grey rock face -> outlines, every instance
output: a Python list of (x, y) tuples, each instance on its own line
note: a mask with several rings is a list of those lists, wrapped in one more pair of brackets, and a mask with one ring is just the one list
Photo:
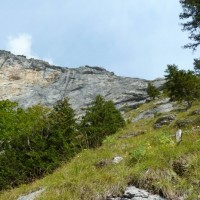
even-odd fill
[(140, 130), (138, 131), (132, 132), (122, 136), (119, 136), (119, 139), (130, 138), (135, 137), (142, 134), (145, 134), (145, 131), (144, 130)]
[(141, 119), (146, 119), (152, 117), (153, 117), (157, 114), (160, 114), (169, 112), (175, 109), (176, 107), (176, 106), (173, 102), (169, 102), (169, 98), (165, 99), (156, 103), (158, 104), (152, 109), (147, 110), (141, 113), (136, 117), (132, 120), (132, 122), (136, 122), (140, 120)]
[(180, 128), (186, 127), (192, 125), (194, 123), (192, 119), (183, 119), (185, 120), (180, 120), (176, 121), (176, 126)]
[(130, 187), (127, 187), (123, 195), (121, 196), (123, 197), (108, 197), (107, 200), (163, 200), (165, 199), (159, 196), (160, 195), (155, 195), (151, 194), (145, 190), (137, 188), (133, 186), (128, 186)]
[(192, 115), (200, 115), (200, 110), (196, 110), (192, 112)]
[[(0, 94), (1, 99), (8, 99), (19, 102), (20, 105), (24, 107), (28, 107), (39, 103), (48, 106), (52, 106), (55, 102), (64, 97), (68, 97), (73, 108), (80, 113), (82, 108), (89, 105), (94, 98), (99, 94), (103, 96), (108, 100), (113, 100), (118, 109), (123, 109), (124, 106), (135, 108), (139, 104), (144, 103), (147, 97), (146, 89), (148, 81), (136, 78), (121, 77), (114, 75), (114, 73), (106, 71), (105, 69), (98, 67), (91, 67), (87, 66), (76, 68), (64, 68), (56, 66), (53, 66), (46, 62), (40, 60), (28, 59), (24, 56), (17, 56), (5, 51), (0, 51), (0, 85), (1, 89)], [(156, 80), (157, 87), (161, 87), (163, 83), (163, 79)]]
[(112, 163), (116, 164), (120, 163), (123, 159), (123, 157), (119, 156), (117, 156), (112, 159)]

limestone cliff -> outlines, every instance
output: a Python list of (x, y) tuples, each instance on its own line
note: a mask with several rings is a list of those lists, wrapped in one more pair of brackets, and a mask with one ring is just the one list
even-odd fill
[[(90, 104), (90, 102), (94, 99), (96, 95), (100, 94), (107, 99), (112, 99), (118, 108), (121, 109), (125, 106), (134, 107), (145, 101), (147, 97), (146, 90), (148, 81), (136, 78), (119, 77), (108, 71), (103, 68), (86, 66), (77, 68), (70, 68), (54, 66), (44, 61), (33, 59), (28, 59), (24, 56), (14, 55), (6, 51), (0, 51), (0, 99), (8, 99), (19, 102), (19, 105), (26, 107), (39, 103), (43, 105), (51, 106), (58, 100), (64, 97), (68, 97), (73, 108), (78, 112), (80, 112), (82, 108)], [(154, 80), (156, 86), (158, 87), (162, 85), (164, 81), (163, 79)]]

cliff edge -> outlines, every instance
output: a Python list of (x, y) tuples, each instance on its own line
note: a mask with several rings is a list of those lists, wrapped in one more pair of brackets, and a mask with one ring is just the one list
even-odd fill
[[(7, 99), (18, 102), (20, 106), (27, 107), (40, 103), (41, 105), (52, 106), (55, 102), (64, 97), (68, 97), (73, 108), (80, 114), (82, 108), (90, 104), (91, 101), (99, 94), (103, 96), (108, 100), (113, 100), (118, 109), (123, 109), (125, 106), (133, 108), (146, 101), (147, 95), (146, 90), (148, 82), (149, 81), (141, 79), (116, 76), (113, 72), (110, 72), (100, 67), (95, 67), (85, 66), (77, 68), (70, 68), (51, 65), (47, 62), (40, 60), (32, 59), (28, 59), (24, 56), (19, 55), (15, 55), (7, 51), (0, 50), (0, 99), (3, 100)], [(158, 79), (153, 82), (158, 88), (164, 83), (164, 79)]]

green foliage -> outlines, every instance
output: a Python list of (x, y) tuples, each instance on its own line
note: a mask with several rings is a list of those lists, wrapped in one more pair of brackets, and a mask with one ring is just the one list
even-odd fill
[(14, 187), (22, 183), (27, 183), (43, 176), (44, 174), (49, 173), (59, 166), (62, 161), (66, 161), (73, 157), (76, 153), (80, 151), (81, 147), (95, 147), (100, 145), (105, 137), (106, 136), (116, 132), (119, 128), (124, 126), (125, 123), (119, 111), (115, 107), (112, 101), (105, 101), (101, 96), (97, 96), (92, 106), (87, 109), (86, 114), (80, 124), (80, 129), (83, 137), (79, 139), (80, 134), (78, 133), (74, 110), (71, 108), (67, 98), (59, 101), (57, 103), (52, 110), (38, 105), (32, 107), (25, 110), (21, 108), (19, 108), (17, 104), (9, 101), (0, 101), (0, 128), (1, 132), (0, 139), (0, 190), (5, 188)]
[(120, 128), (124, 126), (125, 124), (123, 117), (122, 117), (120, 112), (116, 109), (113, 102), (111, 101), (105, 101), (102, 96), (98, 95), (92, 103), (92, 104), (93, 105), (86, 109), (86, 113), (82, 120), (80, 124), (80, 132), (85, 136), (84, 138), (86, 139), (85, 144), (88, 147), (96, 147), (100, 145), (105, 137), (114, 133)]
[(130, 156), (131, 162), (136, 162), (134, 161), (138, 162), (142, 160), (145, 156), (146, 152), (146, 149), (144, 145), (141, 145), (139, 146), (132, 151), (130, 152)]
[(153, 84), (149, 83), (148, 82), (147, 93), (151, 98), (155, 99), (155, 97), (157, 97), (160, 93), (160, 92)]
[(180, 0), (181, 6), (182, 4), (183, 11), (180, 15), (180, 19), (184, 20), (188, 20), (186, 22), (182, 23), (184, 32), (185, 31), (189, 31), (190, 33), (189, 39), (193, 40), (194, 42), (195, 43), (190, 43), (186, 45), (185, 44), (185, 48), (192, 48), (194, 51), (199, 46), (200, 42), (200, 4), (199, 0)]
[(165, 76), (167, 81), (165, 84), (165, 89), (171, 100), (176, 100), (181, 102), (182, 101), (186, 101), (189, 109), (192, 105), (192, 102), (200, 97), (200, 80), (192, 71), (188, 70), (189, 71), (182, 70), (178, 70), (178, 67), (175, 65), (168, 65), (166, 71), (164, 71), (168, 74)]
[[(74, 157), (70, 162), (64, 163), (53, 173), (31, 184), (23, 185), (14, 189), (0, 192), (0, 199), (15, 199), (30, 192), (35, 191), (39, 188), (47, 188), (45, 192), (40, 195), (40, 200), (59, 199), (73, 200), (78, 199), (86, 200), (93, 199), (104, 198), (107, 193), (116, 195), (120, 194), (127, 185), (132, 184), (137, 185), (141, 188), (148, 189), (157, 194), (163, 194), (166, 199), (178, 199), (181, 195), (186, 199), (198, 199), (200, 196), (199, 186), (200, 174), (200, 137), (198, 123), (190, 127), (186, 126), (183, 130), (183, 139), (181, 143), (177, 145), (174, 137), (176, 130), (173, 123), (169, 126), (158, 129), (153, 129), (151, 124), (155, 123), (155, 118), (149, 118), (129, 124), (117, 133), (105, 138), (102, 148), (84, 150)], [(190, 111), (182, 112), (175, 110), (171, 111), (176, 115), (176, 121), (188, 119), (192, 112), (200, 109), (200, 102), (196, 101), (193, 105)], [(140, 113), (155, 108), (155, 103), (149, 102), (132, 111), (131, 116), (136, 116)], [(119, 156), (123, 157), (123, 161), (117, 164), (110, 162), (115, 156)], [(103, 161), (109, 162), (101, 168), (97, 168), (95, 164)], [(145, 134), (134, 136), (131, 134), (145, 129)], [(197, 114), (192, 116), (194, 120), (199, 120), (199, 115)], [(9, 177), (9, 173), (6, 175)]]
[(200, 60), (198, 59), (194, 59), (194, 64), (193, 62), (194, 66), (194, 69), (196, 74), (199, 75), (200, 75)]
[(79, 148), (77, 146), (76, 136), (77, 134), (76, 130), (77, 126), (75, 118), (75, 113), (73, 109), (71, 107), (69, 103), (67, 98), (62, 99), (64, 100), (59, 100), (55, 106), (53, 111), (50, 115), (50, 119), (51, 129), (49, 130), (50, 134), (50, 135), (55, 136), (56, 139), (52, 139), (51, 142), (57, 146), (58, 145), (63, 145), (62, 150), (64, 152), (59, 152), (62, 153), (65, 158), (66, 156), (65, 153), (69, 155), (67, 157), (71, 157), (73, 156), (75, 152), (75, 148)]
[(156, 142), (161, 145), (163, 146), (170, 147), (174, 146), (175, 144), (175, 143), (172, 139), (172, 137), (166, 134), (160, 133), (162, 134), (157, 135), (157, 137), (155, 137), (155, 142)]
[(54, 128), (55, 130), (63, 132), (63, 134), (68, 134), (66, 133), (73, 132), (74, 130), (76, 125), (75, 118), (75, 114), (73, 109), (71, 108), (67, 98), (62, 99), (64, 100), (59, 100), (55, 106), (53, 111), (51, 114), (51, 118), (53, 122), (54, 120)]
[(7, 138), (7, 139), (17, 131), (16, 128), (18, 123), (18, 119), (16, 118), (17, 114), (17, 103), (11, 102), (8, 100), (4, 100), (6, 101), (0, 101), (0, 129), (1, 141)]
[[(2, 153), (0, 155), (0, 189), (10, 186), (15, 186), (23, 182), (27, 182), (41, 176), (51, 165), (45, 161), (45, 148), (46, 144), (45, 137), (43, 134), (44, 124), (41, 108), (37, 107), (33, 108), (29, 108), (28, 110), (18, 109), (17, 111), (13, 110), (15, 113), (15, 117), (14, 124), (12, 125), (15, 132), (11, 131), (7, 131), (7, 138), (1, 135), (1, 139), (4, 141), (1, 149)], [(7, 115), (11, 115), (8, 112)], [(6, 122), (9, 123), (9, 121)]]
[(0, 101), (0, 164), (0, 190), (16, 186), (22, 183), (27, 183), (41, 177), (45, 174), (51, 172), (56, 168), (64, 161), (68, 160), (81, 150), (81, 147), (95, 147), (100, 145), (105, 137), (106, 136), (116, 132), (119, 128), (124, 126), (125, 123), (119, 111), (115, 107), (112, 101), (105, 101), (101, 96), (97, 96), (91, 107), (86, 110), (86, 114), (80, 124), (80, 129), (83, 137), (81, 139), (77, 129), (74, 110), (71, 108), (67, 98), (58, 101), (52, 110), (38, 105), (25, 109), (19, 108), (17, 104), (9, 101)]
[(50, 172), (60, 165), (61, 161), (69, 160), (77, 150), (73, 142), (76, 125), (74, 117), (74, 112), (70, 106), (67, 99), (59, 101), (51, 112), (48, 108), (37, 105), (25, 110), (15, 107), (18, 105), (7, 100), (0, 102), (0, 128), (1, 126), (0, 145), (0, 190), (3, 189), (16, 186), (21, 183), (32, 181)]

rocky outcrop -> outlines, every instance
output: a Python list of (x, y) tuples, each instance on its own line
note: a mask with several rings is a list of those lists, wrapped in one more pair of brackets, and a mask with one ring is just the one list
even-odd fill
[[(122, 109), (126, 107), (136, 108), (138, 104), (145, 102), (147, 95), (146, 90), (148, 81), (143, 79), (123, 77), (116, 76), (114, 73), (108, 71), (103, 68), (86, 66), (77, 68), (67, 68), (50, 65), (49, 63), (40, 60), (32, 59), (28, 59), (24, 56), (17, 56), (5, 51), (0, 51), (0, 88), (1, 86), (0, 95), (1, 99), (8, 99), (19, 102), (19, 105), (26, 107), (40, 103), (43, 105), (51, 106), (58, 100), (64, 97), (68, 97), (72, 106), (76, 111), (80, 112), (82, 108), (90, 104), (97, 94), (104, 96), (108, 100), (113, 100), (118, 109)], [(162, 87), (164, 79), (158, 79), (153, 82), (158, 87)]]
[(36, 190), (29, 193), (29, 194), (22, 196), (21, 196), (16, 200), (34, 200), (38, 197), (41, 196), (39, 195), (45, 191), (45, 188), (40, 188)]
[(133, 186), (128, 186), (130, 187), (127, 187), (123, 195), (120, 197), (109, 196), (106, 200), (166, 200), (158, 195), (155, 195), (151, 194), (145, 190), (137, 188)]
[(193, 115), (200, 115), (200, 110), (199, 109), (194, 111), (190, 114)]
[(158, 119), (157, 120), (154, 125), (154, 128), (159, 128), (163, 126), (164, 125), (169, 125), (174, 119), (175, 121), (175, 115), (171, 114), (169, 115), (163, 116)]
[(159, 114), (161, 114), (169, 112), (177, 108), (177, 106), (175, 102), (170, 102), (170, 100), (171, 99), (167, 98), (165, 99), (164, 99), (160, 101), (156, 102), (154, 108), (148, 109), (150, 110), (146, 110), (141, 113), (133, 119), (132, 118), (132, 122), (136, 122), (140, 120), (141, 119), (145, 119), (149, 118), (154, 117)]

